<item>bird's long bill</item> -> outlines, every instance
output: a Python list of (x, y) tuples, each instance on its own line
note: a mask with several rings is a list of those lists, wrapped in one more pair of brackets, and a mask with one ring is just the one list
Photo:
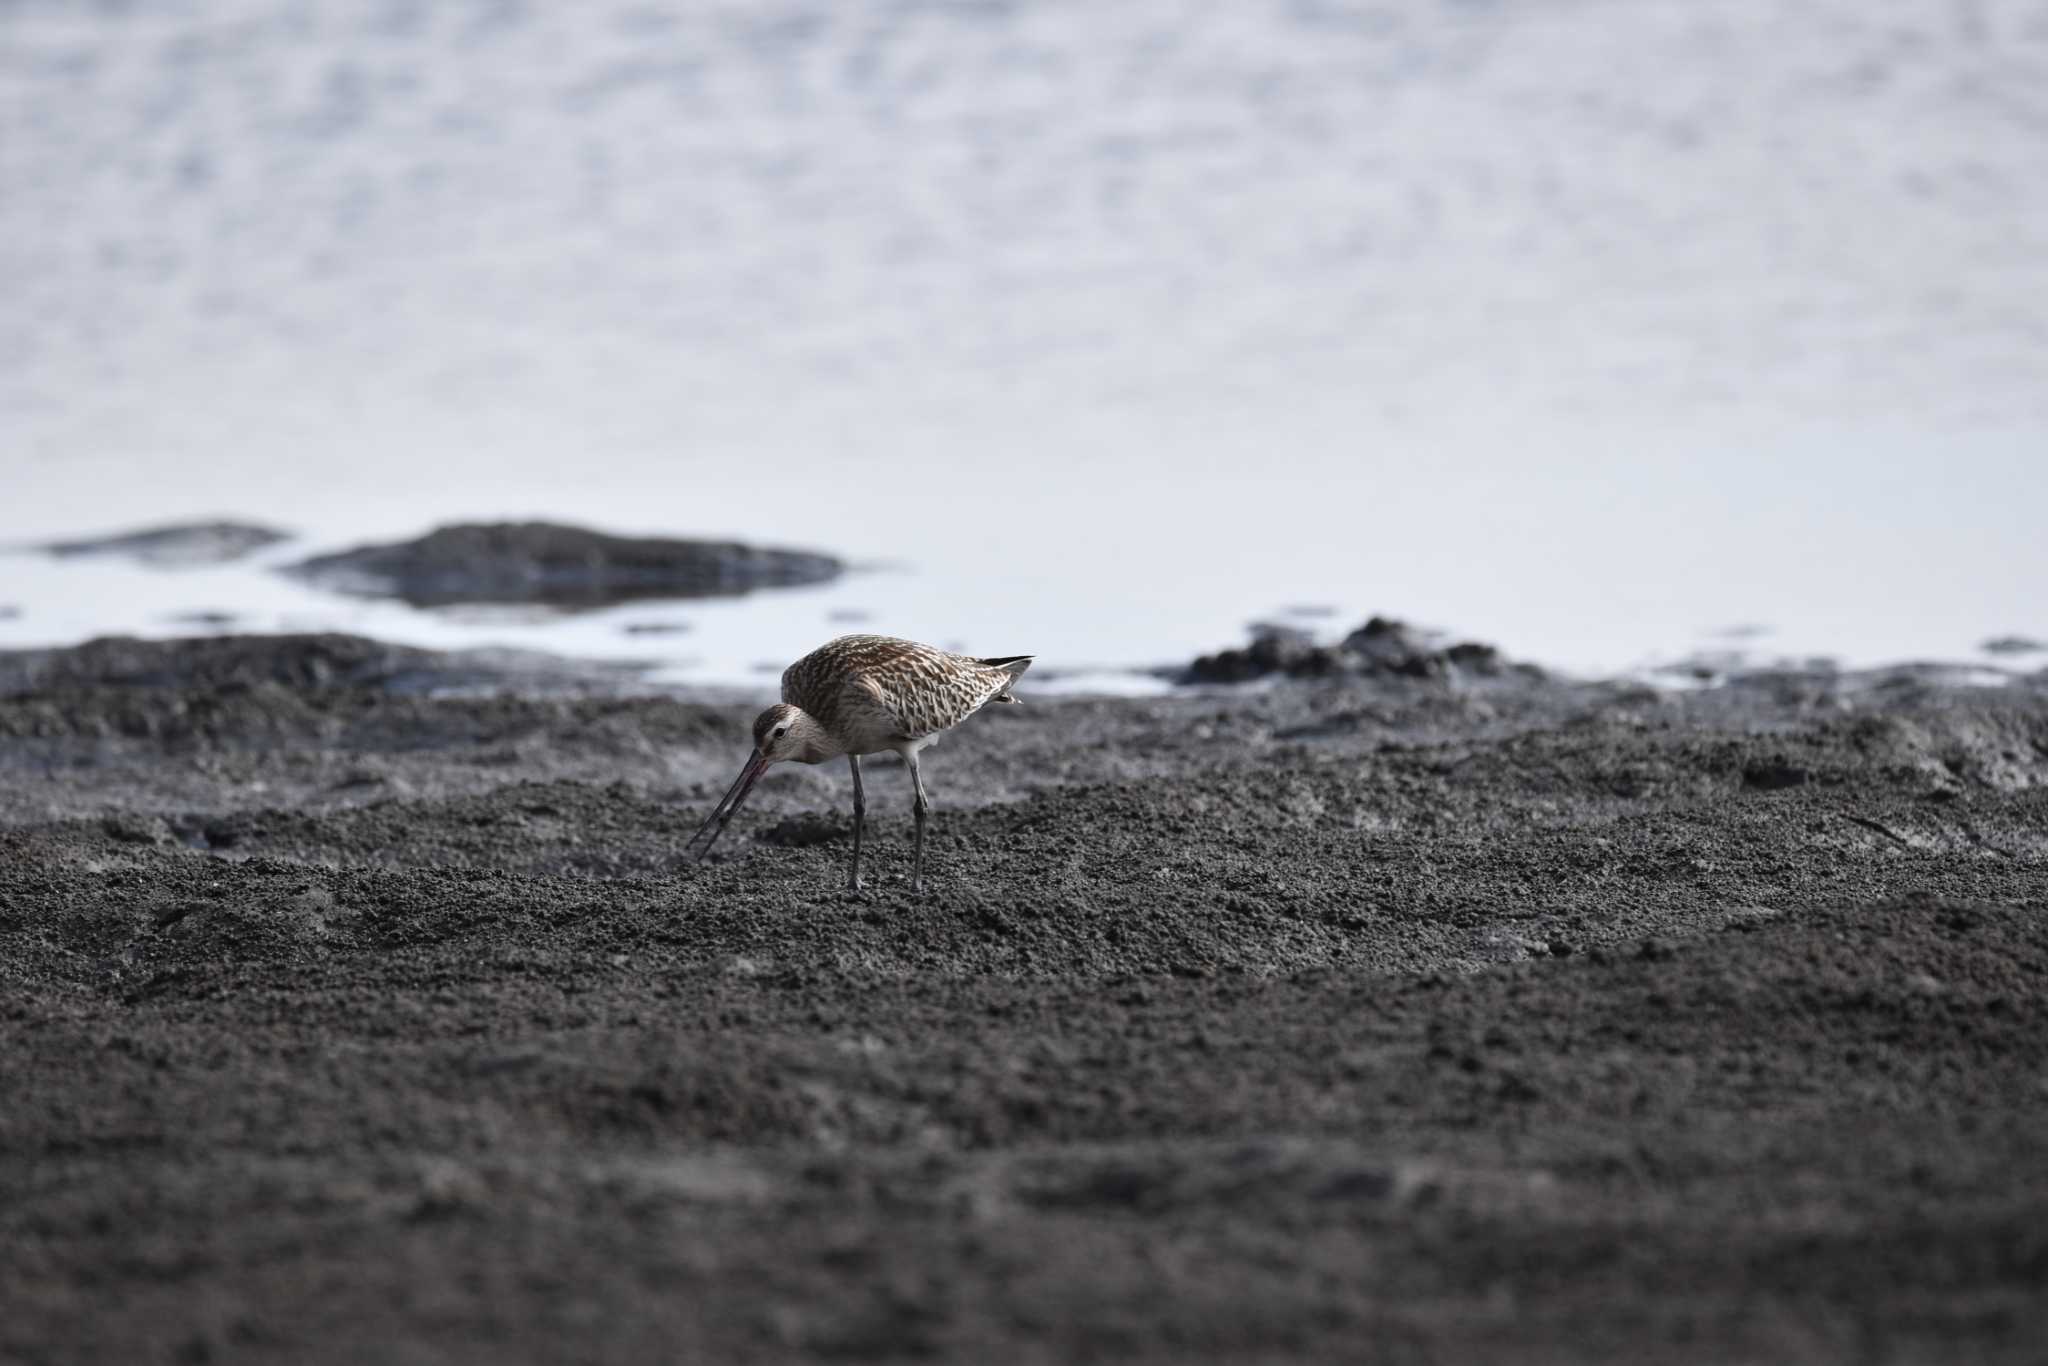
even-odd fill
[(744, 803), (752, 788), (771, 761), (757, 750), (743, 768), (734, 783), (692, 838), (687, 850), (692, 861), (701, 861), (709, 852), (732, 818)]

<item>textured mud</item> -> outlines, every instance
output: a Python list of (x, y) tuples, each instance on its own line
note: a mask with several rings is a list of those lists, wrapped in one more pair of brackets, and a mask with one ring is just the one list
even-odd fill
[(2033, 1360), (2048, 1322), (2048, 678), (1970, 689), (1934, 673), (1754, 677), (1686, 695), (1502, 676), (1340, 677), (1241, 692), (1115, 702), (1035, 700), (979, 718), (928, 756), (935, 889), (909, 895), (904, 775), (872, 766), (874, 896), (847, 897), (844, 770), (776, 772), (707, 868), (680, 867), (676, 850), (743, 756), (749, 709), (581, 692), (456, 697), (420, 684), (419, 661), (334, 643), (218, 644), (204, 662), (137, 668), (137, 647), (15, 667), (0, 720), (0, 1355), (31, 1361), (854, 1359)]
[(1456, 683), (1498, 677), (1511, 668), (1530, 678), (1540, 678), (1542, 671), (1530, 665), (1509, 663), (1494, 646), (1476, 642), (1443, 642), (1403, 622), (1376, 616), (1334, 643), (1322, 644), (1308, 628), (1290, 623), (1262, 623), (1254, 626), (1247, 646), (1198, 657), (1183, 669), (1163, 671), (1177, 683), (1226, 684), (1248, 682), (1278, 674), (1288, 677), (1326, 679), (1336, 675), (1421, 678)]
[(62, 558), (125, 557), (156, 568), (181, 568), (231, 563), (292, 537), (290, 532), (253, 523), (219, 520), (162, 525), (93, 537), (47, 542), (33, 548)]
[(289, 574), (323, 587), (354, 594), (396, 597), (422, 607), (477, 603), (526, 603), (565, 607), (590, 607), (640, 599), (721, 595), (828, 581), (843, 572), (844, 563), (829, 554), (697, 540), (622, 537), (566, 525), (530, 522), (446, 525), (411, 541), (368, 545), (310, 558), (286, 568)]

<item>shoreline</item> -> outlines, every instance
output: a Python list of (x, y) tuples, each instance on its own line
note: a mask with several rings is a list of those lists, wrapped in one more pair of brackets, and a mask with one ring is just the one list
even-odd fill
[[(838, 578), (806, 587), (771, 587), (777, 574), (840, 561), (821, 551), (758, 550), (726, 541), (614, 536), (577, 525), (450, 523), (407, 541), (339, 550), (346, 538), (292, 536), (263, 523), (212, 520), (149, 526), (117, 534), (14, 545), (5, 550), (15, 581), (0, 605), (0, 657), (117, 636), (166, 641), (202, 639), (221, 632), (274, 635), (340, 631), (430, 651), (515, 650), (545, 652), (592, 667), (644, 668), (653, 687), (768, 689), (790, 649), (854, 629), (910, 634), (965, 650), (1007, 648), (970, 642), (981, 621), (890, 567), (849, 559)], [(1718, 629), (1652, 628), (1624, 639), (1605, 629), (1590, 640), (1520, 639), (1516, 658), (1582, 680), (1634, 680), (1675, 687), (1714, 682), (1732, 673), (1822, 667), (1850, 673), (1904, 666), (1928, 657), (1987, 672), (2039, 669), (2048, 659), (2048, 644), (1998, 619), (1940, 641), (1921, 633), (1833, 638), (1752, 623)], [(1332, 602), (1287, 601), (1280, 584), (1272, 601), (1109, 632), (1066, 629), (1096, 606), (1083, 596), (1011, 623), (1048, 657), (1075, 660), (1065, 672), (1098, 680), (1097, 688), (1126, 695), (1221, 664), (1212, 681), (1228, 681), (1278, 639), (1282, 672), (1303, 662), (1296, 655), (1340, 652), (1372, 622)], [(706, 596), (646, 596), (654, 580), (707, 587)], [(1454, 642), (1448, 631), (1401, 626), (1420, 641)], [(1241, 624), (1250, 641), (1229, 647)]]

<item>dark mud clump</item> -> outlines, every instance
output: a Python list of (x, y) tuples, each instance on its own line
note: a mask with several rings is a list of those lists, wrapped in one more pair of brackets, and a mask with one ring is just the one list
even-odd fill
[(1791, 675), (1677, 693), (1526, 678), (1513, 687), (1448, 687), (1432, 673), (1334, 673), (1311, 685), (1111, 701), (1044, 698), (976, 718), (927, 755), (930, 893), (909, 893), (909, 784), (893, 763), (868, 766), (870, 897), (841, 891), (851, 834), (844, 767), (775, 769), (709, 864), (684, 864), (680, 846), (744, 757), (752, 708), (656, 696), (433, 695), (387, 685), (413, 665), (335, 641), (319, 666), (218, 643), (216, 659), (144, 666), (129, 645), (82, 651), (0, 706), (0, 1355), (25, 1360), (1333, 1360), (1368, 1349), (1403, 1361), (2033, 1361), (2048, 1330), (2048, 990), (2048, 676), (1977, 690), (1928, 673)]
[(2006, 635), (1987, 640), (1979, 647), (1986, 653), (2001, 656), (2014, 656), (2048, 652), (2048, 641), (2017, 635)]
[(265, 526), (243, 522), (216, 520), (153, 527), (122, 533), (44, 543), (37, 548), (60, 557), (121, 556), (157, 567), (186, 567), (223, 564), (239, 560), (263, 548), (291, 538), (290, 533)]
[(0, 652), (0, 695), (36, 692), (72, 694), (95, 687), (211, 690), (272, 684), (303, 690), (353, 684), (381, 684), (437, 659), (434, 652), (338, 634), (271, 636), (227, 636), (158, 640), (106, 636), (71, 647)]
[(639, 599), (720, 595), (825, 582), (843, 572), (843, 562), (827, 554), (710, 541), (621, 537), (570, 526), (535, 522), (449, 525), (411, 541), (362, 547), (303, 560), (285, 571), (320, 586), (354, 594), (395, 597), (419, 606), (522, 603), (561, 607), (594, 606)]
[(36, 548), (67, 559), (92, 555), (116, 555), (165, 569), (230, 563), (282, 541), (291, 541), (291, 532), (248, 522), (177, 522), (168, 526), (152, 526), (99, 537), (81, 537), (72, 541), (48, 541)]
[[(705, 727), (724, 733), (724, 722), (699, 707), (625, 699), (637, 684), (632, 670), (523, 652), (484, 650), (438, 653), (335, 634), (147, 641), (113, 637), (61, 650), (0, 652), (0, 824), (70, 814), (138, 811), (179, 821), (182, 830), (201, 831), (225, 809), (321, 802), (361, 803), (405, 793), (443, 793), (501, 784), (508, 769), (532, 776), (600, 778), (661, 776), (673, 771), (664, 747)], [(571, 747), (555, 743), (565, 724), (581, 738)], [(471, 700), (462, 709), (441, 705), (455, 696)]]
[(0, 652), (0, 696), (32, 693), (81, 699), (93, 689), (156, 689), (208, 694), (272, 687), (293, 691), (356, 688), (425, 693), (488, 689), (537, 691), (566, 685), (585, 686), (630, 676), (629, 668), (584, 663), (531, 652), (500, 650), (445, 652), (396, 645), (345, 634), (325, 633), (266, 636), (234, 635), (157, 640), (106, 636), (72, 647)]
[(1405, 623), (1376, 616), (1335, 644), (1318, 644), (1310, 632), (1286, 625), (1259, 624), (1249, 645), (1199, 657), (1174, 677), (1186, 683), (1240, 683), (1275, 675), (1294, 678), (1377, 677), (1447, 680), (1461, 678), (1497, 678), (1511, 673), (1526, 679), (1541, 676), (1534, 666), (1509, 662), (1491, 645), (1474, 642), (1442, 644)]

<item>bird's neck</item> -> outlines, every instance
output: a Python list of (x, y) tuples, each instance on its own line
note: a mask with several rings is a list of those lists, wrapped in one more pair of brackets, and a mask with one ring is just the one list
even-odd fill
[(821, 732), (805, 737), (803, 753), (799, 756), (799, 761), (808, 764), (816, 764), (840, 757), (845, 753), (844, 748), (832, 740), (828, 734)]

